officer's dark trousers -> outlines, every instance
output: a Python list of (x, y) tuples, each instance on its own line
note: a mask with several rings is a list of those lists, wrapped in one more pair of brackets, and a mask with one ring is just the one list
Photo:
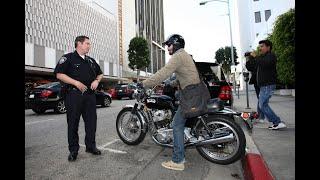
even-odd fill
[(67, 119), (68, 129), (68, 136), (69, 152), (78, 152), (79, 148), (79, 140), (78, 131), (80, 116), (82, 115), (84, 121), (85, 129), (85, 144), (87, 149), (96, 148), (95, 135), (97, 122), (96, 105), (96, 101), (95, 94), (86, 92), (83, 94), (78, 90), (71, 90), (67, 93), (66, 98)]

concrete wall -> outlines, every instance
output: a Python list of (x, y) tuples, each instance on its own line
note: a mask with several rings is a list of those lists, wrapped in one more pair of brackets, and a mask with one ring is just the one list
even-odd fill
[[(49, 1), (45, 0), (25, 0), (25, 46), (26, 53), (25, 64), (47, 68), (54, 68), (57, 62), (63, 54), (74, 51), (74, 41), (77, 35), (85, 35), (90, 38), (92, 45), (91, 49), (88, 55), (94, 58), (100, 65), (105, 64), (102, 62), (108, 62), (112, 64), (112, 69), (118, 66), (118, 44), (117, 19), (112, 16), (104, 14), (102, 9), (98, 10), (99, 7), (93, 7), (79, 0), (70, 0), (66, 1), (62, 0)], [(117, 76), (117, 74), (112, 74), (113, 76)], [(117, 73), (119, 71), (113, 71)]]

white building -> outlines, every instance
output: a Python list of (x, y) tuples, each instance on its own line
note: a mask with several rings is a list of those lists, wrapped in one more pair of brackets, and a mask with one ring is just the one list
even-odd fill
[(103, 81), (107, 82), (116, 81), (120, 78), (119, 74), (118, 47), (118, 38), (117, 20), (115, 16), (97, 3), (87, 3), (86, 1), (74, 0), (65, 1), (61, 0), (50, 1), (46, 0), (25, 0), (25, 77), (31, 79), (40, 77), (53, 80), (53, 70), (62, 55), (74, 51), (74, 41), (77, 35), (85, 35), (89, 37), (92, 44), (92, 48), (88, 55), (93, 57), (100, 66), (104, 76)]
[[(286, 12), (290, 9), (295, 7), (295, 0), (238, 0), (237, 2), (239, 33), (240, 39), (239, 57), (240, 67), (245, 71), (245, 62), (244, 53), (248, 51), (256, 50), (259, 41), (264, 39), (272, 32), (274, 24), (278, 16)], [(244, 84), (243, 78), (242, 74), (239, 76), (241, 84), (241, 89), (243, 88)]]

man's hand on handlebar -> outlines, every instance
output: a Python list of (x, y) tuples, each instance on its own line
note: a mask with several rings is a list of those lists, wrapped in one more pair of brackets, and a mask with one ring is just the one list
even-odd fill
[(142, 82), (137, 82), (137, 85), (138, 89), (144, 89), (143, 84)]

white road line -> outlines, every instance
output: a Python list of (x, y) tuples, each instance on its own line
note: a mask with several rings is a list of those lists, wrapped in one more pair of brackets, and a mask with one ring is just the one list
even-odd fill
[(40, 123), (44, 122), (55, 121), (59, 119), (47, 119), (49, 120), (44, 120), (36, 121), (25, 123), (25, 126), (28, 125)]
[[(113, 149), (109, 148), (106, 148), (106, 146), (107, 146), (114, 143), (119, 140), (121, 139), (115, 139), (103, 145), (98, 147), (98, 149), (111, 152), (123, 154), (125, 154), (128, 152)], [(81, 144), (79, 144), (79, 146), (83, 147), (87, 147), (85, 145)]]
[(117, 150), (116, 150), (108, 148), (101, 148), (102, 150), (106, 150), (111, 152), (123, 154), (126, 154), (128, 152)]
[(104, 148), (109, 145), (114, 143), (119, 140), (121, 139), (114, 139), (113, 141), (109, 142), (104, 145), (103, 145), (99, 147)]

